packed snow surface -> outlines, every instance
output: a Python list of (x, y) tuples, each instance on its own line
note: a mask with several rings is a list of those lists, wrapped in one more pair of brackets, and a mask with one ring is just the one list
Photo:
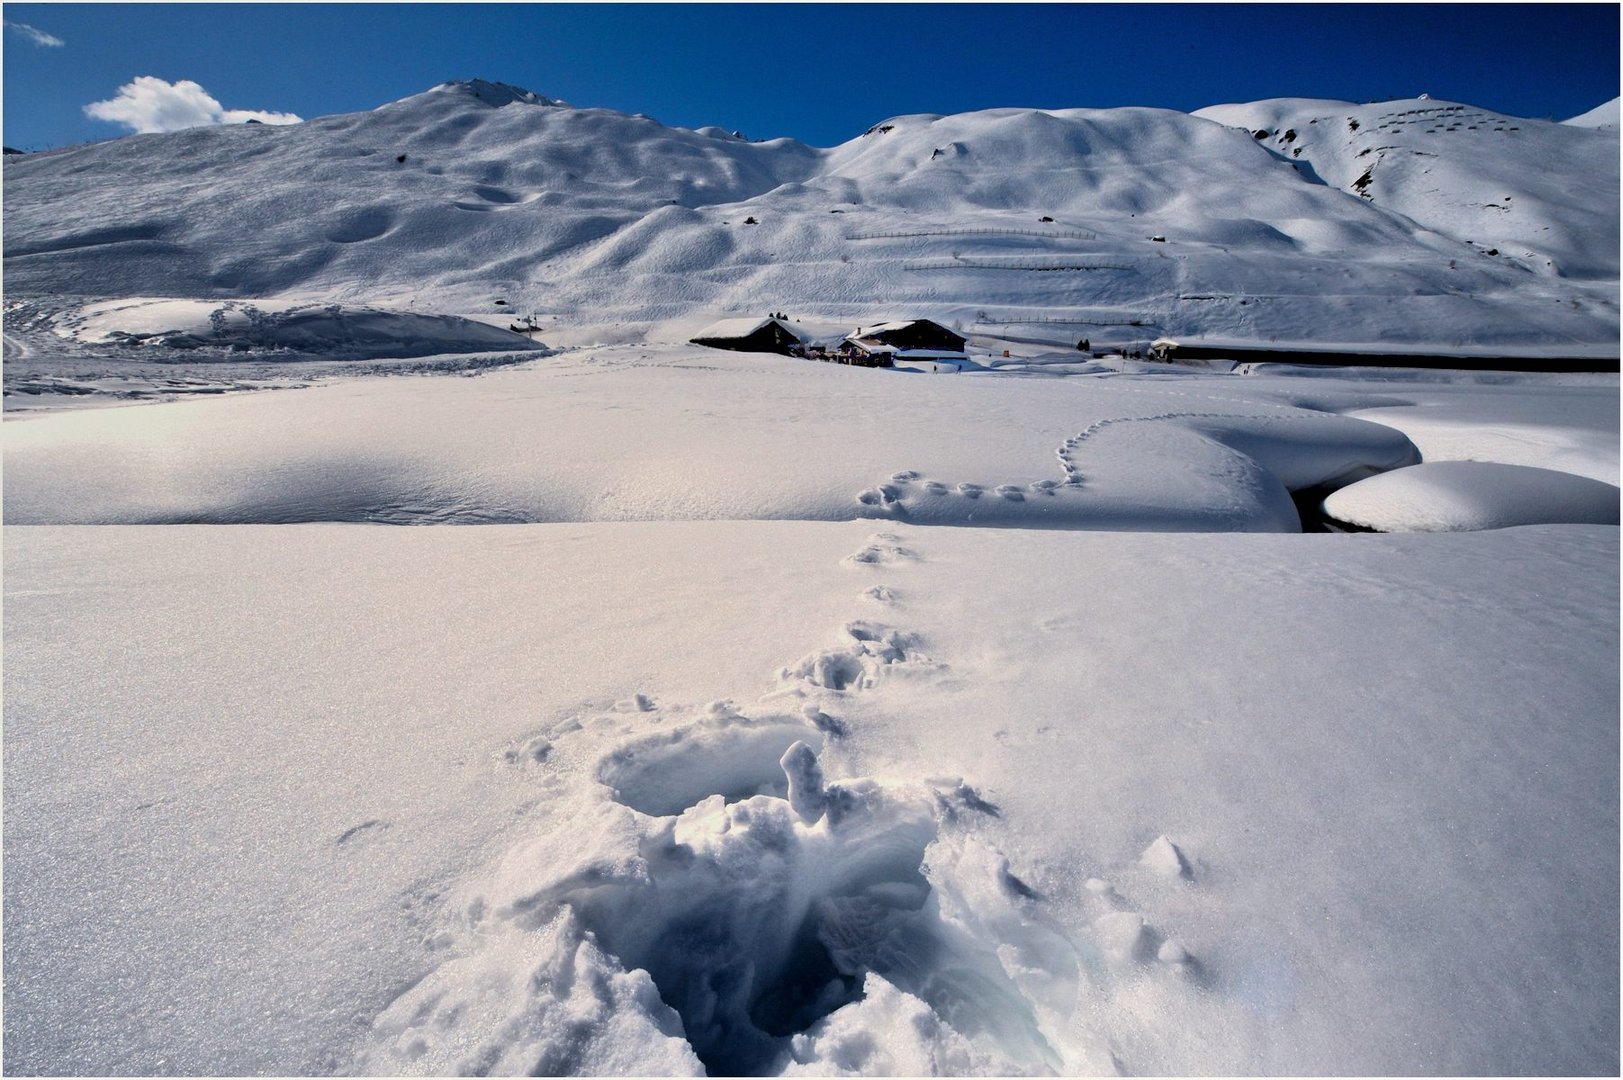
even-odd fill
[[(1288, 388), (1257, 379), (1186, 376), (1047, 378), (884, 371), (693, 347), (627, 346), (569, 352), (469, 379), (348, 380), (294, 393), (225, 396), (163, 408), (62, 412), (5, 426), (9, 523), (496, 522), (778, 518), (821, 520), (876, 518), (924, 523), (1082, 528), (1299, 531), (1292, 490), (1333, 487), (1420, 459), (1410, 440), (1391, 427), (1292, 404)], [(1355, 392), (1341, 396), (1342, 407), (1393, 403), (1403, 397)]]

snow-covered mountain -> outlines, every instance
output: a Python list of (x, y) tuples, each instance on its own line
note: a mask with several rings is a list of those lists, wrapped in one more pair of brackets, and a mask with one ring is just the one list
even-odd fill
[(1618, 131), (1514, 118), (1439, 100), (1359, 104), (1291, 99), (1212, 107), (1192, 115), (1152, 108), (1017, 110), (895, 117), (830, 150), (781, 139), (755, 143), (717, 128), (687, 130), (610, 110), (577, 108), (502, 83), (452, 82), (373, 110), (286, 126), (236, 125), (131, 137), (8, 161), (5, 170), (5, 283), (12, 296), (271, 298), (353, 302), (425, 312), (493, 315), (531, 309), (558, 326), (630, 326), (658, 341), (724, 314), (784, 309), (801, 316), (856, 322), (889, 315), (931, 316), (996, 333), (1215, 340), (1544, 348), (1564, 352), (1615, 349), (1618, 330)]

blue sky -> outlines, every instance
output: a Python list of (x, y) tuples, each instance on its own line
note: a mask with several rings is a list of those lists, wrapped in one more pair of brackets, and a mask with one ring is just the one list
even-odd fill
[(642, 112), (675, 126), (719, 124), (759, 139), (787, 135), (823, 147), (844, 141), (890, 115), (1008, 106), (1063, 107), (1161, 106), (1180, 110), (1281, 95), (1368, 101), (1428, 93), (1520, 116), (1566, 118), (1619, 95), (1619, 7), (1614, 4), (1361, 5), (1008, 4), (794, 5), (582, 4), (175, 4), (135, 5), (5, 4), (4, 141), (34, 150), (124, 134), (128, 128), (84, 115), (84, 106), (111, 98), (138, 76), (197, 83), (206, 109), (291, 113), (306, 118), (375, 107), (449, 79), (478, 78), (509, 82), (580, 105)]

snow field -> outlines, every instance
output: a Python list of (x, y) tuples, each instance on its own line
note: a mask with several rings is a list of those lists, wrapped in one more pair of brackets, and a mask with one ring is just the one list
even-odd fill
[(430, 356), (454, 353), (537, 350), (536, 344), (523, 335), (465, 318), (349, 307), (328, 303), (254, 303), (143, 298), (129, 298), (92, 304), (53, 319), (56, 334), (94, 344), (122, 343), (139, 347), (153, 340), (161, 349), (234, 353), (274, 350), (293, 357), (341, 360)]
[(1289, 490), (1333, 485), (1419, 459), (1407, 438), (1388, 427), (1294, 407), (1251, 380), (1171, 378), (1031, 380), (876, 371), (684, 346), (585, 349), (471, 379), (355, 381), (286, 394), (240, 396), (148, 409), (54, 414), (6, 426), (7, 520), (12, 523), (497, 522), (716, 518), (843, 520), (864, 516), (929, 523), (1085, 528), (1296, 531), (1300, 526)]
[(8, 943), (8, 1058), (85, 1070), (270, 1071), (687, 1073), (727, 1071), (834, 1073), (1603, 1071), (1616, 1054), (1616, 724), (1616, 626), (1616, 529), (1573, 525), (1439, 537), (1198, 537), (803, 523), (691, 523), (495, 527), (477, 530), (14, 528), (7, 537), (8, 901), (29, 914)]
[[(5, 427), (9, 523), (268, 523), (330, 521), (414, 523), (783, 518), (1099, 529), (1297, 531), (1310, 503), (1354, 481), (1421, 461), (1474, 460), (1544, 468), (1610, 483), (1617, 478), (1617, 398), (1603, 377), (1556, 383), (1535, 377), (1441, 375), (1436, 382), (1370, 380), (1341, 374), (1233, 376), (1182, 369), (1031, 379), (973, 372), (953, 376), (877, 371), (685, 346), (624, 346), (568, 351), (472, 379), (348, 380), (289, 395), (236, 395), (157, 410), (59, 411)], [(1051, 367), (1037, 356), (1025, 362), (1032, 372)]]

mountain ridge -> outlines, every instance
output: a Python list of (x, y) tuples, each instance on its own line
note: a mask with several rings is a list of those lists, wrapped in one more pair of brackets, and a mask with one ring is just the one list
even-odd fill
[(894, 116), (836, 147), (816, 148), (788, 138), (755, 142), (715, 127), (685, 130), (614, 110), (578, 107), (508, 84), (465, 79), (374, 108), (290, 125), (215, 127), (123, 139), (6, 163), (6, 289), (18, 296), (328, 299), (478, 315), (521, 309), (560, 323), (665, 339), (720, 315), (786, 309), (829, 320), (888, 313), (1027, 328), (1060, 320), (1094, 335), (1528, 347), (1602, 344), (1617, 339), (1617, 131), (1523, 119), (1427, 98), (1366, 105), (1283, 98), (1181, 113), (1162, 109), (1003, 109)]

